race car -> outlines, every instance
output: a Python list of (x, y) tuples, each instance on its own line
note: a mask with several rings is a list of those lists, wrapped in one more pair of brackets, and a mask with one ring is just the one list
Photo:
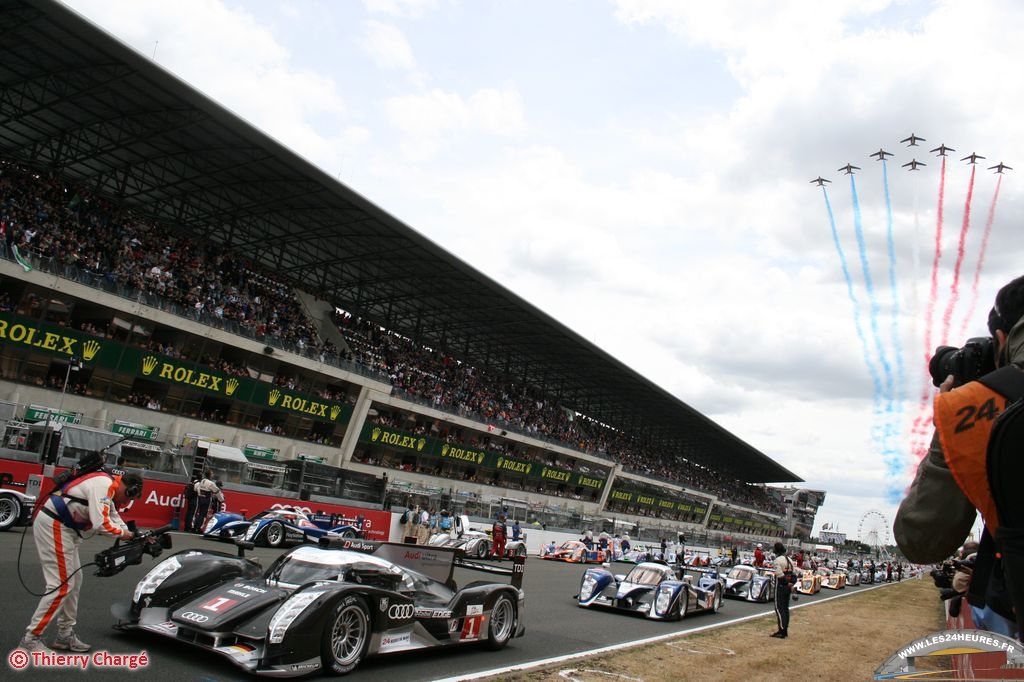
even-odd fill
[(595, 607), (612, 609), (642, 615), (647, 618), (662, 620), (680, 620), (693, 613), (704, 611), (717, 612), (721, 606), (724, 589), (724, 583), (715, 570), (688, 568), (659, 561), (637, 563), (626, 575), (614, 575), (604, 567), (586, 569), (581, 581), (580, 591), (576, 598), (578, 606), (586, 608)]
[[(456, 550), (349, 539), (323, 539), (318, 546), (303, 545), (285, 552), (264, 571), (257, 563), (244, 557), (206, 550), (181, 550), (158, 564), (136, 585), (130, 601), (113, 605), (116, 629), (152, 633), (219, 654), (250, 673), (278, 677), (300, 676), (322, 670), (332, 674), (348, 674), (369, 656), (475, 643), (497, 650), (524, 633), (523, 559), (517, 558), (511, 568), (469, 562)], [(509, 578), (510, 582), (475, 581), (458, 590), (453, 578), (455, 566)]]
[(837, 590), (845, 588), (847, 577), (845, 572), (839, 571), (833, 571), (829, 569), (818, 569), (818, 573), (822, 578), (822, 587), (830, 589)]
[[(438, 533), (430, 537), (428, 541), (428, 545), (462, 549), (468, 557), (486, 558), (492, 556), (493, 541), (490, 533), (469, 527), (468, 515), (454, 515), (454, 528), (449, 532)], [(506, 557), (526, 556), (527, 552), (524, 534), (520, 540), (507, 540), (505, 547)]]
[(818, 574), (805, 571), (799, 578), (796, 584), (795, 588), (798, 593), (810, 595), (818, 593), (821, 589), (822, 585), (822, 576)]
[(775, 595), (775, 581), (773, 568), (765, 567), (757, 567), (740, 564), (732, 567), (725, 577), (725, 585), (724, 596), (754, 602), (771, 602)]
[(548, 560), (554, 560), (572, 563), (603, 563), (609, 560), (607, 551), (598, 548), (588, 549), (586, 545), (580, 541), (565, 541), (553, 551), (545, 553), (541, 558)]
[(36, 500), (34, 496), (27, 495), (17, 490), (6, 488), (0, 488), (0, 531), (5, 531), (17, 526), (25, 526), (31, 523), (33, 510)]
[(846, 573), (847, 579), (846, 584), (854, 586), (860, 585), (861, 581), (861, 573), (857, 570), (852, 569), (848, 569)]
[(203, 532), (205, 537), (233, 540), (240, 537), (249, 542), (275, 548), (307, 542), (315, 542), (328, 532), (350, 538), (360, 537), (361, 533), (358, 527), (352, 523), (345, 522), (337, 524), (337, 517), (323, 514), (308, 515), (295, 509), (273, 509), (261, 512), (247, 520), (240, 514), (229, 512), (219, 512), (214, 514), (207, 523)]

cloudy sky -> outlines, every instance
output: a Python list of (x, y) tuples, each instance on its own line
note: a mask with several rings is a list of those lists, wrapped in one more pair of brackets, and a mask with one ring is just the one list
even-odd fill
[[(890, 520), (929, 434), (931, 388), (924, 373), (929, 348), (985, 334), (985, 318), (997, 288), (1020, 273), (1023, 168), (997, 176), (988, 166), (1024, 164), (1024, 97), (1015, 68), (1024, 62), (1024, 6), (1014, 0), (958, 2), (862, 0), (755, 0), (711, 3), (668, 0), (279, 0), (232, 2), (213, 0), (67, 0), (71, 7), (431, 239), (558, 319), (828, 494), (818, 518), (857, 538), (863, 515), (874, 509)], [(928, 151), (942, 144), (956, 149), (944, 158)], [(861, 168), (852, 178), (836, 170), (849, 163)], [(884, 163), (868, 155), (881, 148), (893, 154)], [(973, 152), (984, 157), (974, 167), (960, 159)], [(912, 134), (926, 139), (913, 147), (900, 141)], [(832, 181), (823, 188), (808, 182), (819, 175)], [(914, 173), (902, 164), (925, 163)]]

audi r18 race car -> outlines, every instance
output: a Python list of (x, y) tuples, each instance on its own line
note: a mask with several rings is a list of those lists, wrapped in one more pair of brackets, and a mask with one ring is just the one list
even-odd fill
[(748, 565), (736, 565), (731, 568), (725, 577), (725, 587), (724, 596), (754, 602), (770, 602), (774, 600), (775, 592), (775, 585), (774, 570), (769, 567), (756, 567)]
[(273, 547), (280, 547), (308, 542), (316, 542), (328, 532), (348, 538), (362, 537), (358, 526), (341, 519), (342, 523), (337, 523), (337, 516), (322, 514), (308, 515), (295, 509), (273, 509), (258, 513), (249, 519), (245, 519), (241, 514), (230, 512), (217, 512), (208, 521), (203, 531), (205, 537), (234, 540), (242, 536), (246, 541)]
[(689, 568), (657, 561), (637, 563), (626, 575), (614, 575), (604, 567), (586, 569), (581, 581), (580, 591), (576, 598), (579, 607), (602, 607), (642, 615), (650, 619), (679, 620), (690, 614), (702, 611), (717, 612), (722, 604), (724, 585), (716, 570)]
[(822, 583), (822, 576), (818, 574), (805, 571), (800, 577), (797, 582), (795, 588), (798, 593), (810, 595), (818, 593), (821, 589)]
[[(463, 549), (467, 556), (484, 559), (491, 556), (493, 552), (493, 540), (490, 533), (478, 530), (470, 527), (468, 516), (462, 515), (454, 515), (454, 528), (449, 532), (444, 532), (433, 535), (428, 541), (428, 545)], [(528, 555), (524, 536), (519, 540), (507, 540), (505, 547), (506, 557), (524, 556)]]
[(545, 553), (541, 558), (548, 560), (554, 560), (575, 563), (603, 563), (609, 560), (607, 551), (598, 548), (590, 549), (581, 541), (566, 541), (559, 546), (553, 551)]
[[(349, 673), (367, 656), (480, 642), (493, 650), (524, 634), (523, 559), (517, 558), (511, 568), (468, 562), (458, 550), (349, 539), (323, 539), (318, 546), (298, 546), (281, 555), (265, 571), (251, 559), (208, 550), (182, 550), (156, 565), (136, 586), (130, 602), (112, 606), (117, 629), (142, 630), (217, 653), (250, 673), (277, 677), (298, 676), (322, 670), (335, 674)], [(453, 578), (455, 566), (511, 578), (511, 583), (476, 581), (458, 590)]]
[(36, 500), (34, 496), (27, 495), (19, 491), (6, 488), (1, 488), (0, 493), (0, 531), (5, 531), (17, 526), (25, 526), (31, 523), (33, 510)]

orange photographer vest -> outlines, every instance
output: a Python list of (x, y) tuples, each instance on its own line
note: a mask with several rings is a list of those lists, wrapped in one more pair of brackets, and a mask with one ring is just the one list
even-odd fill
[(987, 448), (990, 434), (996, 419), (1011, 401), (1007, 397), (978, 381), (973, 381), (954, 390), (937, 395), (934, 402), (935, 423), (946, 463), (959, 487), (968, 499), (981, 514), (986, 526), (994, 537), (999, 523), (987, 476)]

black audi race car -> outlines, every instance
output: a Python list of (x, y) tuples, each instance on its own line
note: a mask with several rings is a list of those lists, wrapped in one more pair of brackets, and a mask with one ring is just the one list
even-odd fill
[[(304, 545), (291, 549), (264, 570), (252, 560), (215, 551), (195, 550), (180, 551), (156, 565), (136, 586), (130, 602), (112, 606), (118, 629), (147, 631), (215, 652), (251, 673), (278, 677), (297, 676), (321, 670), (336, 674), (350, 673), (366, 656), (478, 642), (495, 650), (524, 633), (523, 558), (516, 558), (511, 568), (469, 562), (456, 550), (349, 539), (324, 539), (319, 546)], [(512, 579), (508, 582), (476, 581), (458, 589), (453, 578), (455, 565)]]

